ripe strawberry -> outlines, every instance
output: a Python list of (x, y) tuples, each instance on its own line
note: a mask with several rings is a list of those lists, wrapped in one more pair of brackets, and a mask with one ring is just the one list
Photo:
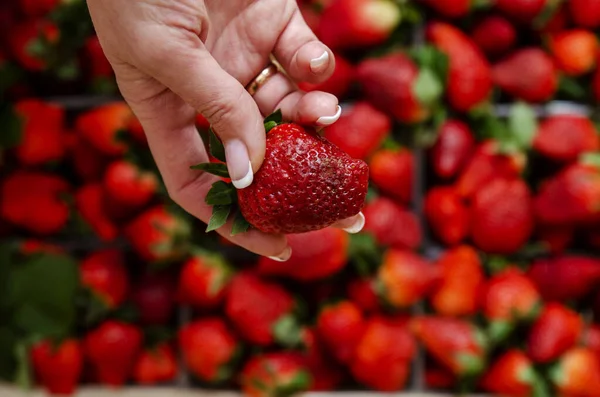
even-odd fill
[(565, 396), (596, 396), (600, 395), (600, 363), (597, 357), (591, 350), (585, 348), (577, 347), (569, 350), (559, 359), (558, 367), (551, 373), (551, 378), (559, 393)]
[(336, 123), (325, 129), (324, 137), (339, 147), (353, 158), (365, 160), (380, 146), (384, 139), (388, 136), (391, 129), (391, 121), (387, 116), (376, 109), (366, 102), (357, 102), (344, 112)]
[(294, 301), (291, 295), (284, 289), (280, 285), (262, 280), (252, 273), (239, 273), (233, 279), (227, 292), (225, 312), (230, 320), (245, 339), (255, 344), (265, 346), (273, 343), (276, 324), (285, 316), (290, 314), (293, 309)]
[(317, 35), (326, 45), (335, 50), (340, 49), (375, 46), (384, 42), (401, 21), (400, 9), (392, 2), (385, 0), (333, 0), (325, 6), (316, 30)]
[(33, 99), (21, 101), (15, 104), (14, 109), (23, 122), (21, 133), (21, 141), (15, 151), (17, 158), (22, 165), (27, 166), (31, 166), (42, 165), (51, 162), (59, 161), (63, 158), (65, 151), (65, 143), (64, 130), (65, 118), (64, 109), (58, 105), (47, 103)]
[(323, 308), (319, 314), (316, 327), (317, 334), (324, 345), (340, 363), (347, 364), (352, 360), (356, 347), (363, 333), (365, 326), (365, 321), (359, 307), (348, 301), (341, 301)]
[(55, 24), (45, 19), (30, 19), (18, 23), (11, 26), (10, 33), (7, 44), (9, 49), (12, 54), (14, 59), (26, 70), (34, 72), (39, 72), (44, 70), (48, 67), (45, 57), (45, 52), (49, 52), (49, 47), (58, 42), (60, 37), (60, 32)]
[(360, 308), (361, 311), (367, 313), (372, 313), (380, 311), (381, 307), (376, 290), (375, 280), (368, 278), (359, 278), (349, 282), (346, 289), (346, 293), (350, 301)]
[(419, 73), (418, 65), (404, 53), (392, 53), (382, 57), (366, 59), (357, 66), (357, 79), (367, 100), (379, 109), (387, 113), (403, 123), (415, 123), (425, 120), (429, 115), (429, 110), (421, 104), (415, 93), (415, 86)]
[(472, 213), (471, 236), (476, 246), (486, 252), (500, 254), (509, 254), (517, 252), (527, 242), (533, 231), (534, 221), (532, 210), (532, 197), (528, 187), (521, 179), (497, 179), (483, 186), (473, 197), (472, 206)]
[(558, 74), (552, 58), (542, 50), (538, 48), (528, 47), (516, 51), (494, 65), (493, 64), (492, 73), (494, 84), (507, 93), (519, 99), (531, 102), (542, 102), (550, 100), (554, 95), (558, 86)]
[(452, 18), (457, 18), (465, 16), (468, 14), (471, 8), (471, 0), (450, 0), (441, 2), (437, 0), (424, 0), (425, 5), (426, 4), (437, 12), (447, 17)]
[(133, 376), (136, 383), (143, 385), (152, 385), (160, 383), (173, 381), (176, 376), (178, 371), (178, 365), (172, 348), (168, 344), (164, 343), (154, 348), (143, 351), (138, 357), (134, 367)]
[(437, 141), (431, 149), (429, 156), (430, 163), (436, 175), (442, 178), (447, 179), (453, 178), (464, 168), (475, 149), (475, 143), (474, 134), (466, 124), (461, 121), (453, 119), (449, 119), (442, 124), (439, 129)]
[(407, 329), (406, 322), (400, 319), (377, 317), (368, 320), (366, 327), (356, 349), (350, 368), (353, 375), (356, 379), (365, 385), (380, 391), (397, 391), (405, 387), (409, 375), (411, 362), (416, 353), (416, 345), (414, 340)]
[(563, 31), (552, 35), (549, 37), (549, 47), (553, 55), (555, 62), (560, 70), (568, 75), (577, 76), (582, 75), (592, 70), (596, 64), (599, 45), (598, 40), (592, 32), (581, 29)]
[(26, 171), (17, 171), (5, 177), (0, 190), (0, 216), (11, 223), (30, 232), (40, 235), (49, 235), (60, 231), (67, 223), (69, 216), (69, 208), (62, 198), (70, 189), (68, 183), (60, 177), (52, 174)]
[(108, 166), (103, 179), (103, 186), (105, 190), (107, 198), (111, 204), (117, 207), (122, 211), (133, 211), (144, 207), (153, 197), (157, 191), (159, 182), (157, 176), (151, 172), (142, 170), (133, 163), (123, 160), (116, 160)]
[(117, 226), (109, 217), (105, 204), (105, 197), (103, 187), (98, 183), (90, 183), (79, 188), (75, 195), (75, 203), (78, 211), (81, 216), (87, 223), (101, 240), (106, 242), (114, 240), (119, 235), (119, 230)]
[(585, 330), (581, 339), (581, 345), (593, 351), (597, 358), (600, 359), (600, 326), (597, 324), (590, 324)]
[(110, 308), (117, 308), (124, 302), (127, 297), (129, 290), (129, 277), (126, 270), (124, 257), (120, 251), (112, 249), (97, 251), (89, 255), (83, 259), (79, 267), (81, 284), (89, 289), (96, 295)]
[(259, 258), (258, 267), (258, 273), (262, 275), (286, 277), (302, 281), (313, 281), (331, 276), (339, 272), (348, 263), (348, 252), (350, 241), (347, 233), (340, 229), (332, 228), (326, 228), (310, 232), (287, 236), (288, 244), (292, 250), (292, 255), (290, 259), (283, 263), (264, 257)]
[(225, 295), (225, 291), (230, 281), (232, 274), (229, 265), (221, 255), (215, 253), (203, 252), (198, 252), (184, 263), (180, 273), (178, 291), (179, 300), (183, 303), (188, 304), (200, 309), (209, 308), (213, 308), (220, 304), (223, 300)]
[(388, 249), (384, 256), (382, 264), (378, 271), (377, 277), (378, 289), (383, 299), (388, 303), (394, 307), (405, 308), (409, 307), (427, 295), (434, 287), (438, 279), (439, 274), (436, 268), (430, 264), (427, 260), (409, 251), (393, 249)]
[(426, 193), (424, 210), (426, 218), (431, 229), (438, 239), (446, 245), (451, 246), (459, 244), (467, 237), (469, 233), (471, 217), (470, 210), (453, 187), (440, 186), (433, 188)]
[[(147, 146), (147, 138), (144, 130), (138, 118), (132, 115), (129, 120), (127, 130), (132, 138), (138, 143)], [(211, 126), (205, 118), (204, 118), (206, 122), (206, 130)], [(198, 128), (202, 128), (201, 126), (197, 124)]]
[(463, 316), (472, 315), (477, 312), (479, 304), (478, 293), (484, 281), (484, 274), (478, 254), (474, 249), (468, 246), (461, 246), (447, 251), (436, 261), (435, 265), (441, 275), (441, 279), (439, 284), (431, 295), (430, 302), (436, 313), (446, 316)]
[(20, 11), (28, 17), (41, 17), (46, 15), (55, 9), (61, 2), (61, 0), (19, 0), (18, 2)]
[(561, 254), (569, 247), (573, 240), (575, 231), (573, 227), (567, 226), (553, 226), (541, 225), (536, 232), (537, 237), (540, 242), (549, 253), (554, 254)]
[(495, 58), (504, 55), (514, 47), (517, 37), (517, 33), (515, 28), (508, 20), (501, 16), (496, 15), (492, 15), (482, 19), (474, 28), (471, 34), (474, 41), (488, 57)]
[[(354, 67), (351, 63), (338, 54), (335, 54), (335, 68), (333, 74), (324, 82), (317, 84), (302, 82), (298, 84), (300, 89), (307, 92), (314, 91), (321, 91), (330, 93), (339, 98), (343, 98), (349, 90), (355, 74)], [(351, 157), (360, 158), (355, 156)]]
[(133, 367), (140, 351), (143, 336), (140, 330), (135, 326), (112, 320), (108, 320), (87, 334), (84, 341), (84, 351), (88, 361), (91, 365), (98, 379), (102, 384), (114, 387), (122, 386), (132, 375)]
[(548, 303), (532, 326), (527, 341), (527, 354), (535, 363), (548, 363), (558, 358), (577, 343), (583, 331), (583, 321), (579, 314), (558, 303)]
[(310, 373), (305, 364), (305, 360), (299, 353), (293, 352), (273, 352), (255, 356), (249, 359), (244, 366), (240, 375), (240, 381), (242, 389), (245, 395), (252, 397), (268, 397), (276, 395), (292, 395), (311, 388), (312, 380)]
[(144, 276), (134, 284), (131, 293), (131, 299), (139, 314), (139, 323), (145, 325), (163, 325), (168, 323), (174, 311), (175, 305), (175, 282), (167, 275), (153, 273)]
[(77, 340), (71, 339), (67, 339), (56, 345), (47, 340), (41, 341), (35, 344), (30, 351), (31, 363), (36, 376), (40, 383), (50, 394), (63, 395), (70, 395), (74, 393), (82, 372), (83, 362), (83, 356), (80, 344)]
[(71, 161), (71, 165), (76, 174), (85, 182), (95, 182), (100, 181), (104, 173), (105, 168), (109, 163), (109, 158), (103, 154), (78, 134), (72, 133), (67, 136), (69, 155)]
[(575, 115), (555, 115), (547, 118), (540, 125), (534, 140), (533, 145), (534, 149), (543, 155), (553, 160), (564, 162), (570, 162), (575, 161), (582, 153), (600, 150), (600, 138), (596, 129), (591, 121), (586, 117)]
[(575, 23), (577, 25), (586, 28), (596, 28), (600, 27), (600, 0), (571, 0), (567, 3), (570, 12), (571, 18)]
[(481, 384), (486, 391), (500, 395), (520, 397), (526, 397), (531, 395), (533, 390), (533, 383), (537, 380), (537, 375), (530, 360), (522, 351), (515, 349), (510, 349), (502, 354), (492, 365), (482, 379)]
[(116, 102), (98, 107), (81, 114), (75, 121), (75, 128), (88, 142), (101, 152), (109, 156), (116, 156), (124, 154), (126, 147), (124, 142), (119, 141), (118, 134), (127, 128), (127, 124), (132, 115), (132, 112), (125, 102)]
[(411, 151), (404, 149), (395, 150), (393, 149), (382, 149), (375, 153), (372, 157), (369, 163), (371, 171), (371, 178), (380, 190), (403, 203), (408, 204), (412, 202), (414, 165), (414, 157)]
[(428, 365), (425, 369), (424, 378), (424, 382), (428, 389), (439, 390), (446, 390), (454, 388), (456, 384), (456, 379), (455, 375), (445, 368), (435, 363), (427, 363)]
[(85, 41), (83, 51), (85, 58), (88, 73), (88, 77), (91, 81), (93, 87), (98, 91), (104, 93), (112, 91), (116, 89), (114, 77), (114, 72), (112, 67), (105, 55), (97, 36), (94, 35), (90, 37)]
[(365, 217), (365, 225), (362, 231), (372, 234), (379, 245), (394, 247), (398, 249), (416, 249), (421, 245), (422, 237), (422, 230), (418, 219), (416, 215), (388, 198), (378, 197), (372, 201), (364, 208), (363, 213)]
[(520, 22), (529, 23), (544, 11), (544, 8), (547, 6), (548, 0), (496, 0), (494, 4), (501, 11), (512, 18)]
[(482, 335), (475, 325), (463, 320), (439, 316), (416, 316), (411, 320), (410, 327), (415, 336), (432, 356), (458, 376), (478, 375), (484, 369), (485, 359), (485, 347)]
[(305, 364), (310, 373), (312, 380), (310, 391), (332, 391), (338, 389), (343, 379), (343, 375), (342, 370), (326, 353), (322, 343), (318, 339), (315, 330), (307, 327), (302, 333), (302, 342), (305, 348), (304, 355)]
[(447, 80), (447, 96), (451, 105), (458, 111), (468, 111), (487, 100), (490, 94), (492, 87), (491, 71), (490, 66), (478, 47), (467, 35), (453, 26), (442, 22), (434, 22), (429, 25), (426, 32), (428, 40), (449, 57), (449, 72)]
[(226, 380), (230, 377), (231, 373), (228, 368), (235, 359), (239, 349), (239, 345), (235, 336), (222, 319), (209, 317), (191, 322), (180, 329), (178, 334), (179, 348), (185, 364), (194, 376), (205, 382), (216, 383)]

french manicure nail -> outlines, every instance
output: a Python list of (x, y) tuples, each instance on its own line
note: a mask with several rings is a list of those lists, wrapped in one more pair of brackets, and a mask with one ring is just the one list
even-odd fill
[(317, 119), (317, 124), (322, 126), (326, 126), (330, 125), (334, 123), (339, 119), (342, 112), (342, 108), (338, 104), (336, 114), (332, 116), (324, 116)]
[(247, 149), (244, 143), (239, 140), (236, 139), (225, 142), (225, 153), (229, 172), (234, 188), (241, 189), (248, 187), (253, 182), (253, 172)]
[(274, 261), (283, 262), (287, 261), (291, 257), (292, 251), (291, 246), (290, 248), (289, 246), (285, 248), (283, 252), (276, 256), (270, 256), (267, 258), (274, 260)]
[(357, 219), (356, 220), (352, 225), (345, 228), (343, 230), (351, 234), (355, 234), (359, 232), (363, 229), (365, 222), (365, 218), (362, 212), (360, 212)]
[(326, 50), (322, 55), (316, 58), (311, 59), (310, 64), (311, 71), (314, 73), (320, 73), (324, 71), (329, 60), (329, 54)]

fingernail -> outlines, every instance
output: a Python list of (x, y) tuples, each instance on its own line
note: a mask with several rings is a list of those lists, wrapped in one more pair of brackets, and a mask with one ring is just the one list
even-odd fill
[(329, 54), (326, 50), (322, 55), (316, 58), (311, 59), (310, 64), (311, 71), (314, 73), (319, 73), (323, 72), (326, 68), (329, 60)]
[(355, 234), (359, 232), (363, 229), (365, 222), (365, 218), (362, 212), (358, 213), (358, 217), (354, 223), (350, 226), (343, 229), (346, 232), (351, 234)]
[(326, 126), (330, 125), (334, 123), (339, 119), (342, 112), (342, 108), (338, 104), (336, 114), (332, 116), (324, 116), (317, 119), (317, 124), (324, 126)]
[(242, 141), (236, 139), (225, 142), (225, 152), (228, 169), (233, 185), (238, 189), (242, 189), (247, 187), (253, 182), (253, 172), (247, 149)]
[(276, 256), (270, 256), (267, 258), (274, 260), (274, 261), (283, 262), (287, 261), (291, 257), (292, 251), (291, 246), (290, 248), (289, 246), (285, 248), (283, 252)]

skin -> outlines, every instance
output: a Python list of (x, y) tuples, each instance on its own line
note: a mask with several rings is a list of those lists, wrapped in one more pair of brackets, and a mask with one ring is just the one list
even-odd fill
[[(208, 161), (207, 153), (194, 124), (196, 111), (205, 116), (224, 143), (229, 171), (233, 180), (240, 180), (248, 174), (250, 161), (253, 173), (258, 170), (264, 158), (265, 147), (264, 116), (280, 108), (285, 118), (299, 123), (320, 126), (331, 124), (337, 120), (338, 100), (332, 95), (321, 92), (303, 93), (296, 88), (295, 82), (304, 81), (315, 83), (322, 82), (332, 74), (335, 66), (333, 54), (308, 28), (299, 11), (295, 0), (88, 0), (90, 13), (103, 49), (114, 69), (121, 92), (143, 126), (153, 155), (172, 199), (193, 215), (207, 223), (212, 210), (202, 200), (215, 180), (213, 176), (189, 169), (190, 165)], [(266, 235), (255, 230), (233, 237), (229, 236), (231, 224), (227, 224), (218, 232), (235, 243), (258, 254), (286, 260), (292, 254), (284, 235)], [(274, 76), (252, 97), (244, 88), (266, 67), (270, 53), (274, 55), (290, 78), (281, 73)], [(360, 214), (335, 225), (353, 232), (365, 221)]]

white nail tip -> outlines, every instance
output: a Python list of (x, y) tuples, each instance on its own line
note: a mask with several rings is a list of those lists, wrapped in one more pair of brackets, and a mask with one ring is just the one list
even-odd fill
[(313, 72), (316, 72), (318, 68), (319, 68), (328, 62), (329, 58), (329, 54), (326, 50), (322, 55), (316, 58), (313, 58), (310, 62), (310, 67)]
[(330, 125), (336, 122), (340, 117), (342, 112), (342, 108), (338, 104), (336, 114), (332, 116), (324, 116), (317, 119), (317, 124), (321, 125), (326, 126)]
[(355, 234), (359, 232), (363, 229), (365, 222), (365, 218), (362, 212), (358, 214), (358, 218), (353, 225), (343, 229), (346, 232), (351, 234)]
[(249, 166), (247, 174), (242, 178), (237, 180), (232, 180), (233, 186), (237, 189), (243, 189), (249, 186), (250, 186), (253, 181), (253, 173), (252, 166), (251, 162), (249, 162)]
[(269, 256), (268, 258), (275, 261), (280, 262), (284, 262), (288, 260), (291, 256), (291, 254), (292, 252), (290, 247), (287, 247), (280, 255), (276, 256)]

